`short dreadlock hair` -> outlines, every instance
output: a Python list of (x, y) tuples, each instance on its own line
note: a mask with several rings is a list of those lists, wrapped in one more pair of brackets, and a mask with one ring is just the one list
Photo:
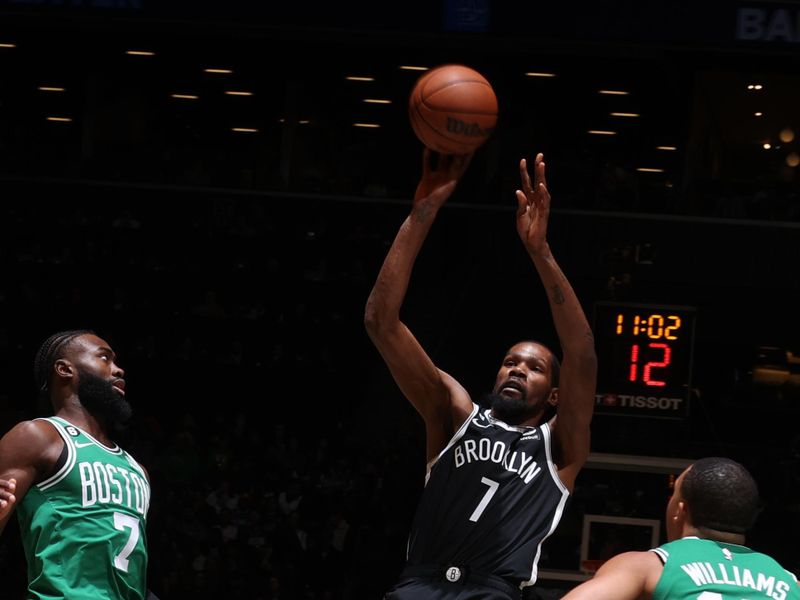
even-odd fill
[(730, 459), (718, 457), (707, 457), (694, 462), (684, 477), (681, 487), (681, 494), (687, 503), (693, 525), (724, 532), (743, 534), (753, 526), (759, 511), (759, 496), (756, 483), (744, 466)]
[(69, 330), (56, 333), (47, 338), (40, 346), (36, 354), (34, 362), (34, 379), (37, 390), (41, 397), (47, 397), (49, 394), (49, 386), (53, 368), (56, 361), (64, 356), (64, 352), (72, 340), (82, 335), (89, 334), (95, 334), (93, 330), (81, 329), (79, 330)]

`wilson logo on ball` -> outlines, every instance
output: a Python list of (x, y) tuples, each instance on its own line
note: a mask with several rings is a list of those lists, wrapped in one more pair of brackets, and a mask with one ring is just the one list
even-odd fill
[(466, 123), (465, 121), (451, 117), (447, 118), (446, 130), (451, 133), (468, 136), (487, 137), (491, 134), (494, 128), (483, 128), (477, 123)]
[(486, 78), (474, 69), (459, 64), (446, 64), (432, 69), (420, 77), (415, 84), (409, 98), (409, 117), (415, 135), (426, 147), (443, 154), (470, 154), (487, 141), (495, 129), (498, 117), (498, 104), (494, 90)]

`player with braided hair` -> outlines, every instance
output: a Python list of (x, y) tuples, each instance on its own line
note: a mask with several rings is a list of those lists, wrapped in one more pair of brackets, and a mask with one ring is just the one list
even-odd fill
[(0, 439), (0, 534), (16, 508), (28, 569), (28, 595), (37, 598), (68, 598), (72, 600), (143, 600), (146, 596), (147, 549), (145, 525), (150, 499), (150, 485), (147, 470), (112, 440), (114, 431), (131, 417), (132, 409), (125, 397), (124, 371), (116, 364), (116, 356), (109, 344), (90, 330), (71, 330), (53, 334), (42, 343), (35, 357), (34, 376), (38, 392), (51, 401), (54, 416), (20, 422)]
[(36, 354), (34, 361), (34, 379), (40, 394), (47, 396), (47, 391), (49, 384), (49, 373), (55, 360), (61, 357), (60, 354), (64, 348), (71, 340), (79, 335), (88, 334), (95, 334), (90, 330), (70, 330), (53, 334), (41, 344)]

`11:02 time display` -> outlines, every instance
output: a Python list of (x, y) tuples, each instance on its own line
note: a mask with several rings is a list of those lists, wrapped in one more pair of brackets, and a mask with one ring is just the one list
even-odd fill
[(630, 333), (634, 336), (643, 335), (651, 339), (659, 339), (676, 340), (682, 323), (680, 316), (674, 315), (669, 315), (663, 316), (659, 314), (653, 314), (643, 317), (635, 314), (632, 318), (632, 324), (626, 322), (626, 316), (628, 321), (631, 321), (631, 316), (620, 312), (616, 316), (616, 331), (617, 335), (623, 335), (626, 331), (626, 327), (633, 327)]
[(595, 305), (594, 333), (599, 360), (597, 409), (607, 409), (618, 414), (644, 414), (645, 406), (671, 407), (660, 412), (684, 413), (690, 386), (694, 328), (696, 312), (694, 308), (662, 305), (630, 304), (619, 302), (600, 302)]

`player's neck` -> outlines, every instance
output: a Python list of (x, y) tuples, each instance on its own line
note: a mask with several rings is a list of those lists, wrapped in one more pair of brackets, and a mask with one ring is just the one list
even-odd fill
[(519, 417), (518, 418), (512, 417), (508, 417), (502, 414), (499, 414), (492, 408), (491, 413), (492, 418), (503, 422), (510, 426), (519, 427), (535, 427), (539, 425), (541, 418), (541, 414), (539, 414), (525, 418)]
[(696, 527), (692, 526), (685, 528), (683, 537), (694, 536), (703, 539), (708, 539), (714, 541), (739, 545), (745, 545), (745, 535), (731, 532), (726, 532), (704, 527)]
[(93, 415), (80, 404), (66, 403), (56, 413), (56, 415), (88, 433), (97, 440), (105, 445), (110, 446), (114, 445), (113, 441), (107, 436), (106, 429), (102, 422)]

